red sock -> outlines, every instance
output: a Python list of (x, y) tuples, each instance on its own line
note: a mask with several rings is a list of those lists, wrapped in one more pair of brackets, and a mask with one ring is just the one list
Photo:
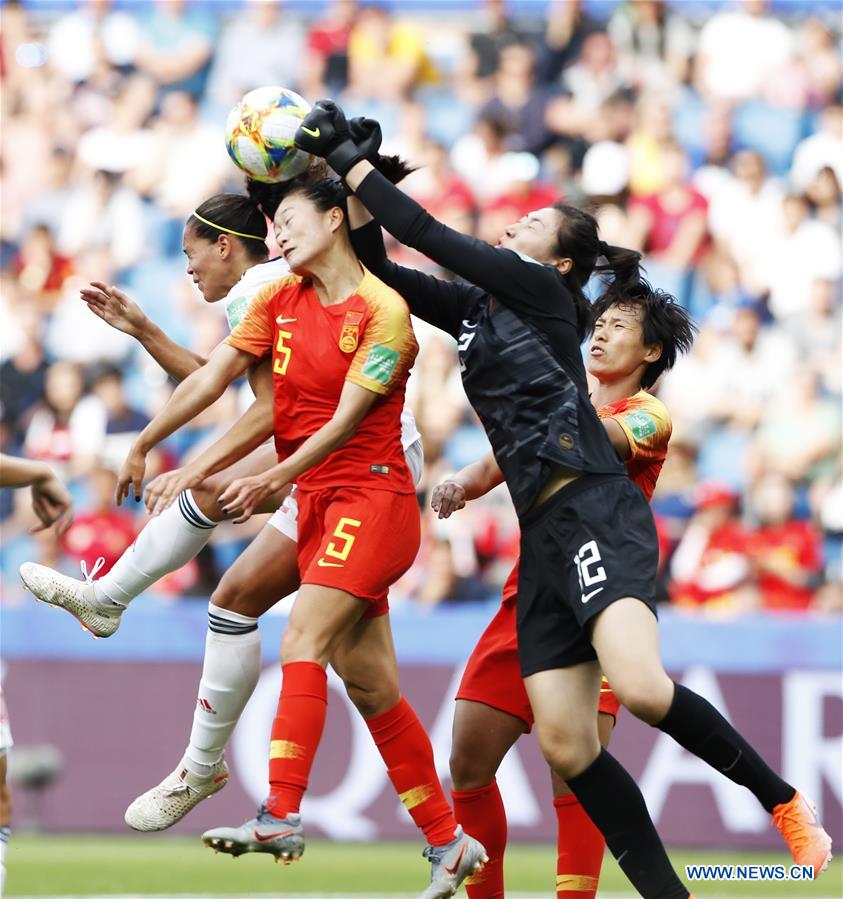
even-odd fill
[(432, 748), (427, 734), (410, 704), (402, 697), (392, 709), (366, 721), (387, 768), (389, 778), (416, 825), (423, 831), (429, 843), (435, 846), (452, 842), (457, 825), (436, 773)]
[(558, 823), (557, 899), (592, 899), (596, 896), (606, 841), (573, 794), (553, 799)]
[(277, 713), (271, 733), (269, 772), (270, 794), (266, 805), (269, 812), (279, 818), (299, 811), (301, 799), (306, 788), (310, 771), (323, 730), (327, 706), (327, 679), (325, 670), (316, 662), (302, 661), (282, 665), (283, 683)]
[(465, 880), (466, 889), (469, 899), (504, 899), (503, 860), (507, 838), (507, 822), (504, 807), (497, 784), (494, 779), (490, 784), (478, 789), (466, 791), (451, 791), (456, 819), (465, 831), (484, 845), (489, 859), (483, 870)]

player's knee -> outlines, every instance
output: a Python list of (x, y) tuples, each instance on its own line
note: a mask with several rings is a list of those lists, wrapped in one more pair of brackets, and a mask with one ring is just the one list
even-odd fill
[(496, 760), (487, 757), (484, 751), (483, 741), (475, 739), (463, 739), (456, 738), (453, 742), (449, 762), (451, 778), (454, 789), (460, 791), (478, 789), (487, 785), (495, 778), (497, 767)]
[(622, 679), (620, 689), (613, 681), (613, 689), (619, 701), (633, 715), (646, 723), (653, 725), (662, 720), (669, 709), (673, 693), (673, 685), (668, 676), (658, 677), (635, 676)]
[(303, 629), (288, 621), (281, 642), (280, 652), (282, 664), (286, 664), (298, 661), (313, 661), (326, 666), (330, 657), (330, 639), (324, 634)]
[(347, 694), (358, 711), (364, 719), (369, 719), (386, 712), (395, 707), (401, 698), (397, 680), (393, 683), (388, 682), (365, 686), (352, 682), (346, 682), (345, 685)]
[(198, 508), (205, 516), (214, 521), (222, 521), (226, 517), (222, 511), (218, 500), (227, 485), (218, 475), (210, 475), (198, 485), (190, 488), (191, 495)]
[(245, 585), (237, 579), (224, 576), (212, 594), (210, 600), (213, 605), (219, 608), (245, 615), (251, 615), (249, 604), (249, 594)]
[(600, 752), (600, 746), (596, 732), (564, 732), (552, 727), (539, 727), (536, 732), (542, 753), (553, 771), (564, 781), (577, 775), (587, 768)]

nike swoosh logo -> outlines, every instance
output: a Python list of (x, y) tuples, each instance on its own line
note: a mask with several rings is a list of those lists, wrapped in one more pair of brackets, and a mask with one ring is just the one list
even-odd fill
[(309, 129), (307, 126), (301, 125), (300, 127), (303, 132), (309, 135), (314, 138), (320, 138), (320, 131), (318, 127), (314, 130)]
[(339, 563), (332, 563), (327, 561), (321, 558), (317, 562), (318, 567), (343, 567), (343, 564)]
[(592, 597), (601, 592), (605, 588), (601, 587), (594, 590), (587, 594), (581, 596), (582, 603), (587, 603)]
[(466, 850), (465, 844), (463, 845), (457, 858), (453, 866), (449, 868), (447, 865), (443, 865), (444, 869), (449, 875), (454, 876), (458, 869)]
[(253, 830), (253, 834), (256, 841), (260, 843), (267, 842), (277, 838), (291, 834), (295, 832), (293, 829), (286, 830), (270, 834), (261, 834), (256, 831), (258, 830)]
[(297, 321), (297, 318), (288, 318), (280, 316), (276, 318), (276, 323), (280, 325), (281, 324), (295, 322)]

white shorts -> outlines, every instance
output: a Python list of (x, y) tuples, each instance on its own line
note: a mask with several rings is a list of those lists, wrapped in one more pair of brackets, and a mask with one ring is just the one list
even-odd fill
[[(297, 543), (297, 522), (298, 508), (296, 496), (296, 489), (295, 484), (290, 493), (284, 501), (282, 505), (270, 518), (268, 524), (292, 541)], [(423, 474), (424, 460), (423, 448), (421, 440), (417, 440), (405, 449), (405, 458), (414, 482), (417, 487)]]
[(13, 741), (11, 733), (9, 719), (2, 692), (2, 688), (0, 688), (0, 757), (4, 756), (6, 751), (13, 746)]

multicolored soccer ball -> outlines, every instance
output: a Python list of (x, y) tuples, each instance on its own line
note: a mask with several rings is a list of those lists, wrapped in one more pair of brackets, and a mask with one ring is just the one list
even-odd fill
[(229, 113), (226, 123), (226, 148), (235, 164), (257, 181), (271, 183), (289, 180), (303, 173), (311, 162), (312, 155), (296, 148), (294, 144), (294, 135), (302, 120), (310, 110), (310, 105), (297, 93), (281, 87), (269, 86), (255, 89), (247, 93)]

